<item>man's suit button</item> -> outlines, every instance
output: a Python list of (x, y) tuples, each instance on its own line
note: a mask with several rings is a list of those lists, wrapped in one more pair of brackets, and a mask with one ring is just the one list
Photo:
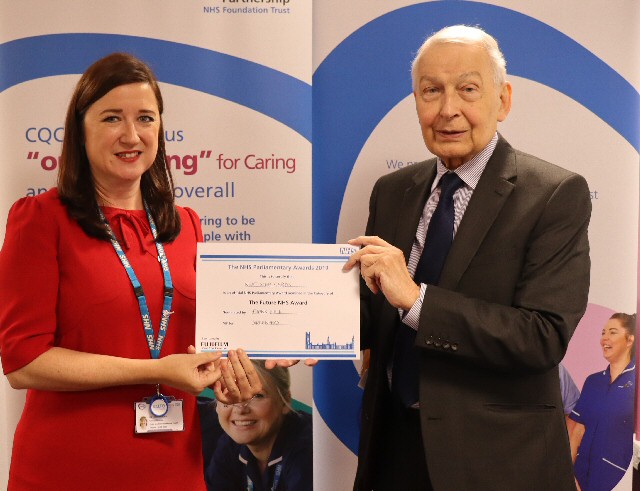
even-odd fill
[(458, 344), (456, 343), (452, 343), (451, 346), (451, 350), (453, 351), (457, 351), (458, 349)]
[(433, 343), (433, 339), (431, 337), (427, 337), (426, 339), (425, 337), (425, 343), (427, 346), (431, 346)]
[(440, 339), (438, 339), (434, 342), (434, 346), (437, 348), (440, 348), (442, 345), (442, 343)]

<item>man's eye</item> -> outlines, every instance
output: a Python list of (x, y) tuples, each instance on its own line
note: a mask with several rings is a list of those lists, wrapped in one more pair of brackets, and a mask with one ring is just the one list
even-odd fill
[(437, 87), (429, 86), (428, 87), (424, 87), (422, 90), (422, 98), (426, 100), (432, 100), (438, 97), (440, 93), (440, 91)]

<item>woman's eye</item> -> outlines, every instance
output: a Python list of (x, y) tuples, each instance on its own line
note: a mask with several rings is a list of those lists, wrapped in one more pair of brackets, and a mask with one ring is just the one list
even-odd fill
[(151, 116), (144, 115), (146, 116), (140, 116), (139, 120), (143, 122), (148, 122), (148, 123), (152, 122), (156, 121), (154, 120), (156, 119)]
[(256, 400), (257, 399), (262, 399), (266, 397), (266, 395), (262, 393), (259, 393), (254, 396)]

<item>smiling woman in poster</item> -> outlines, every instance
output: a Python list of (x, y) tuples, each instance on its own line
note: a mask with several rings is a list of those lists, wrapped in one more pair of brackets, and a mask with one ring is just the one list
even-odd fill
[(570, 438), (572, 455), (577, 483), (581, 491), (611, 491), (621, 479), (629, 466), (632, 455), (634, 423), (635, 361), (635, 346), (636, 314), (615, 313), (605, 324), (600, 341), (604, 357), (610, 364), (605, 370), (590, 375), (586, 380), (579, 399), (570, 417), (576, 423), (571, 431)]
[(280, 366), (267, 370), (264, 361), (258, 360), (253, 362), (259, 375), (264, 389), (249, 402), (237, 404), (216, 403), (216, 410), (220, 425), (225, 433), (219, 438), (212, 458), (206, 469), (206, 479), (209, 491), (313, 491), (312, 423), (310, 414), (293, 410), (291, 406), (290, 377), (289, 370)]
[(13, 388), (28, 389), (24, 411), (15, 433), (8, 490), (58, 490), (175, 489), (204, 490), (199, 426), (195, 396), (212, 384), (218, 397), (230, 403), (250, 399), (262, 386), (246, 355), (229, 352), (230, 365), (219, 361), (220, 353), (195, 353), (195, 274), (196, 242), (203, 239), (195, 212), (175, 205), (173, 180), (165, 160), (162, 119), (163, 103), (156, 78), (146, 64), (127, 54), (113, 54), (94, 63), (79, 80), (68, 108), (57, 187), (38, 196), (19, 200), (10, 211), (4, 245), (0, 254), (0, 347), (4, 372)]

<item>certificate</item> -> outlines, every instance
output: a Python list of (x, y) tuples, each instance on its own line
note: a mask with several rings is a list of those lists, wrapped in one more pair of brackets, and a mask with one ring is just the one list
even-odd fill
[(343, 273), (342, 266), (357, 248), (347, 244), (309, 244), (199, 243), (197, 253), (196, 330), (197, 351), (223, 351), (242, 348), (254, 359), (282, 358), (287, 359), (360, 359), (359, 339), (360, 317), (359, 282), (358, 267)]

